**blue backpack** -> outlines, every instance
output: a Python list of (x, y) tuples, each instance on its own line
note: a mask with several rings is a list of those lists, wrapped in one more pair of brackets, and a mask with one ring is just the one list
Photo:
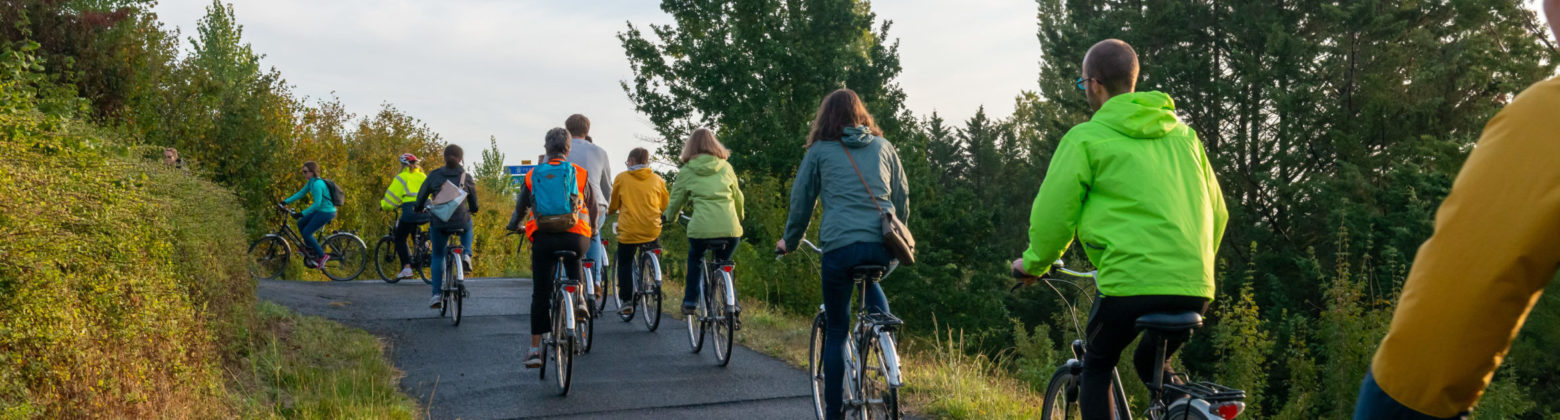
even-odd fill
[(530, 175), (533, 216), (538, 230), (542, 232), (555, 233), (569, 232), (579, 221), (578, 211), (582, 206), (583, 199), (579, 192), (575, 166), (566, 161), (557, 164), (548, 163), (534, 167)]

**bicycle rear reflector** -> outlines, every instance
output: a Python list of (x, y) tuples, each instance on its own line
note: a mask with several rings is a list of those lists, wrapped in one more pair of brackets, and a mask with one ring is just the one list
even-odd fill
[(583, 267), (586, 269), (591, 269), (595, 266), (593, 261), (586, 261), (588, 262), (583, 262)]
[(577, 291), (577, 286), (571, 285), (568, 285), (564, 286), (565, 291), (569, 293), (576, 293)]
[(722, 266), (721, 268), (724, 272), (729, 273), (733, 272), (734, 268), (734, 266), (730, 265), (725, 265), (727, 266)]
[(1235, 401), (1233, 402), (1228, 402), (1217, 405), (1210, 409), (1211, 413), (1216, 415), (1220, 418), (1226, 420), (1231, 420), (1237, 417), (1243, 410), (1245, 406), (1243, 402)]
[(452, 248), (452, 252), (456, 254), (462, 254), (464, 249), (456, 247), (458, 248)]
[(662, 254), (662, 250), (658, 248), (654, 249), (652, 249), (651, 252), (656, 255), (659, 256)]

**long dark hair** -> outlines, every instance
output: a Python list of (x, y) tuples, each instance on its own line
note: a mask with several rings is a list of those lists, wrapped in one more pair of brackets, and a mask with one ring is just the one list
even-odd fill
[(463, 149), (457, 145), (453, 144), (449, 144), (443, 151), (443, 156), (446, 167), (456, 168), (460, 168), (463, 157)]
[(882, 132), (876, 125), (874, 120), (857, 94), (848, 88), (841, 88), (829, 94), (823, 101), (812, 124), (805, 147), (809, 147), (817, 141), (837, 140), (842, 136), (844, 128), (864, 125), (868, 127), (871, 134), (877, 136), (881, 136)]

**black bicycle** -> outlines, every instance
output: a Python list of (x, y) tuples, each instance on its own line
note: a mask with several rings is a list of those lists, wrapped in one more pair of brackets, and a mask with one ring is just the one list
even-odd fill
[[(349, 281), (361, 274), (367, 263), (367, 247), (363, 240), (349, 230), (336, 230), (327, 235), (322, 232), (316, 232), (316, 237), (326, 255), (330, 257), (323, 266), (315, 267), (315, 261), (320, 257), (307, 247), (298, 248), (305, 259), (304, 266), (310, 269), (317, 269), (333, 281)], [(282, 217), (275, 232), (265, 235), (253, 242), (249, 248), (250, 274), (257, 279), (273, 279), (279, 276), (286, 267), (292, 252), (292, 243), (302, 243), (302, 235), (288, 225), (288, 217)], [(277, 210), (285, 215), (295, 218), (300, 214), (283, 205), (278, 205)]]
[[(380, 238), (376, 245), (374, 253), (374, 261), (375, 267), (382, 280), (388, 283), (397, 283), (402, 279), (398, 275), (403, 264), (408, 263), (399, 261), (399, 257), (395, 251), (395, 236), (394, 232), (399, 222), (399, 210), (397, 216), (392, 223), (387, 234)], [(419, 226), (409, 237), (413, 245), (408, 249), (414, 276), (419, 278), (426, 284), (432, 284), (427, 272), (431, 265), (431, 258), (432, 254), (430, 239), (426, 230)]]
[[(1202, 316), (1195, 312), (1153, 313), (1138, 318), (1134, 324), (1139, 331), (1151, 331), (1164, 339), (1142, 344), (1156, 345), (1157, 353), (1154, 380), (1150, 387), (1151, 399), (1144, 416), (1152, 420), (1170, 420), (1235, 419), (1244, 409), (1245, 392), (1210, 382), (1192, 383), (1185, 373), (1177, 373), (1174, 378), (1163, 378), (1169, 340), (1186, 340), (1194, 329), (1202, 326)], [(1045, 392), (1041, 418), (1054, 420), (1080, 418), (1078, 392), (1086, 346), (1083, 338), (1071, 342), (1072, 357), (1054, 372)], [(1071, 313), (1074, 327), (1079, 337), (1083, 337), (1077, 316), (1076, 306), (1055, 285), (1061, 282), (1083, 292), (1084, 288), (1073, 281), (1050, 278), (1038, 278), (1013, 270), (1013, 276), (1020, 279), (1042, 281), (1059, 295)], [(1131, 411), (1118, 372), (1112, 370), (1112, 393), (1117, 419), (1132, 420)], [(1067, 269), (1060, 260), (1053, 263), (1052, 271), (1080, 279), (1094, 279), (1097, 271), (1081, 272)], [(1174, 401), (1163, 401), (1167, 390), (1186, 395)]]

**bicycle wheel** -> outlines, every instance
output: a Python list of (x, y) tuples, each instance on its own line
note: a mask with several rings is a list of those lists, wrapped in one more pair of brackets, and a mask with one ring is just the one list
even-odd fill
[(450, 285), (452, 275), (450, 270), (452, 270), (452, 264), (448, 257), (446, 257), (444, 272), (444, 282), (441, 286), (440, 297), (441, 297), (440, 316), (443, 317), (450, 313), (451, 305), (450, 298), (450, 294), (448, 290), (444, 290)]
[(416, 263), (412, 264), (414, 273), (427, 285), (433, 284), (430, 277), (432, 257), (431, 244), (426, 234), (420, 233), (413, 238), (417, 245), (411, 252)]
[(399, 271), (398, 257), (394, 248), (394, 241), (392, 236), (387, 235), (379, 240), (376, 244), (373, 254), (374, 267), (382, 280), (388, 283), (394, 284), (399, 282), (400, 278), (398, 277)]
[(290, 254), (289, 246), (282, 238), (275, 236), (265, 236), (254, 242), (249, 248), (248, 254), (250, 263), (249, 268), (250, 274), (257, 279), (275, 279), (280, 275), (287, 265)]
[(1041, 418), (1048, 420), (1060, 420), (1081, 418), (1078, 405), (1077, 377), (1072, 374), (1069, 367), (1063, 366), (1056, 371), (1051, 378), (1044, 395)]
[(720, 275), (710, 285), (708, 296), (710, 312), (715, 316), (710, 326), (714, 334), (713, 339), (715, 354), (720, 366), (724, 367), (728, 365), (731, 358), (734, 335), (735, 312), (733, 307), (727, 303), (728, 285), (732, 284), (731, 274), (721, 270), (716, 270)]
[(452, 311), (453, 319), (453, 326), (458, 327), (461, 323), (463, 311), (463, 302), (465, 295), (465, 290), (463, 282), (458, 276), (451, 275), (452, 279), (446, 280), (453, 282), (450, 288), (451, 302), (453, 305)]
[(702, 350), (704, 339), (705, 327), (707, 316), (707, 309), (703, 298), (697, 298), (695, 301), (695, 309), (693, 314), (684, 316), (685, 322), (687, 326), (691, 349), (693, 353), (698, 353)]
[(325, 252), (330, 257), (322, 271), (331, 279), (337, 281), (349, 281), (355, 279), (365, 269), (368, 255), (366, 244), (358, 237), (350, 233), (336, 233), (327, 237), (322, 245)]
[(607, 296), (610, 291), (606, 286), (606, 278), (610, 276), (603, 266), (602, 276), (598, 277), (593, 274), (590, 277), (594, 283), (592, 285), (595, 294), (589, 297), (590, 308), (594, 319), (604, 315), (607, 305)]
[(891, 386), (889, 382), (887, 366), (877, 339), (868, 339), (863, 342), (862, 348), (857, 351), (861, 356), (857, 379), (862, 391), (862, 407), (860, 407), (860, 417), (864, 420), (900, 420), (898, 389)]
[(815, 413), (820, 420), (824, 418), (824, 402), (823, 398), (824, 378), (822, 354), (825, 337), (825, 315), (821, 310), (814, 318), (810, 339), (808, 362), (808, 369), (812, 391), (812, 395), (815, 408)]
[[(617, 284), (618, 280), (615, 271), (608, 267), (603, 267), (602, 282), (602, 300), (601, 305), (602, 309), (601, 313), (605, 315), (607, 309), (611, 309), (618, 310), (624, 307), (622, 299), (617, 289)], [(631, 316), (622, 320), (625, 322), (632, 321)]]
[(560, 299), (555, 300), (553, 319), (553, 342), (548, 344), (552, 348), (549, 354), (555, 370), (554, 386), (560, 396), (566, 396), (570, 389), (572, 381), (572, 371), (575, 348), (575, 340), (565, 327), (567, 319), (567, 311), (572, 311), (571, 304), (568, 299), (559, 294)]
[(649, 257), (641, 260), (639, 268), (639, 290), (636, 299), (640, 304), (638, 311), (641, 315), (648, 330), (652, 332), (656, 331), (662, 316), (661, 310), (663, 296), (659, 280), (658, 263), (653, 255), (646, 253)]
[[(576, 316), (576, 328), (575, 337), (577, 337), (582, 350), (581, 353), (589, 353), (593, 347), (594, 335), (593, 326), (594, 328), (594, 316), (583, 316), (585, 317)], [(586, 293), (580, 293), (583, 295)]]

